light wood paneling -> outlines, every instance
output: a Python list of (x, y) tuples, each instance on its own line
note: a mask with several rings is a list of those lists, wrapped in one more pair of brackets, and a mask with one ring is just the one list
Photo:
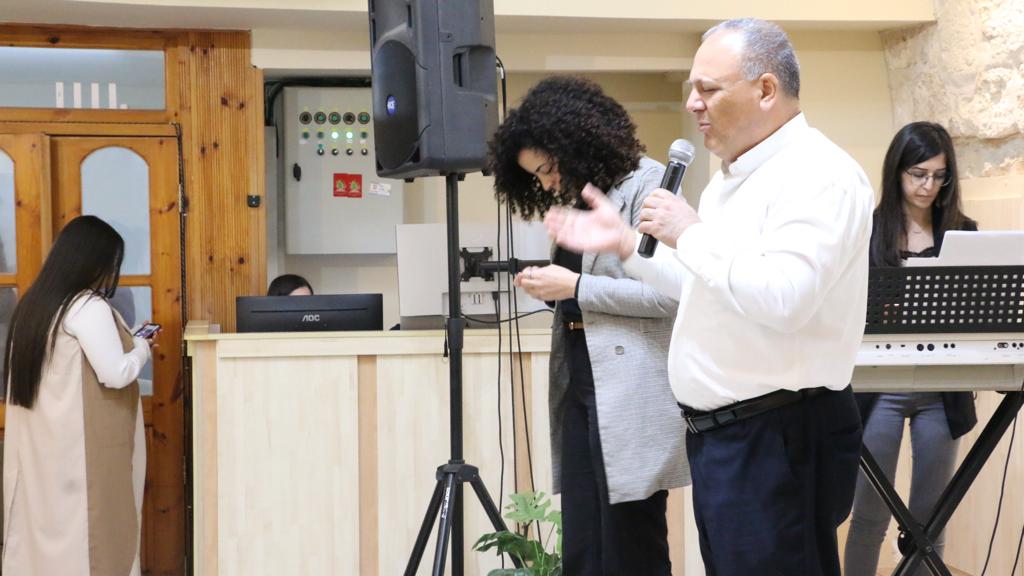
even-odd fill
[[(532, 410), (534, 389), (533, 380), (533, 355), (523, 355), (516, 353), (507, 358), (511, 364), (513, 401), (515, 417), (515, 492), (536, 491), (538, 487), (548, 485), (550, 481), (545, 482), (542, 478), (538, 485), (533, 469), (532, 457), (533, 451), (534, 426), (537, 419)], [(546, 494), (551, 494), (551, 489), (545, 489)], [(541, 416), (546, 419), (546, 413)]]
[(380, 495), (378, 491), (378, 479), (379, 461), (378, 457), (377, 384), (377, 362), (375, 356), (358, 356), (359, 430), (359, 482), (360, 574), (379, 574), (379, 531)]
[(264, 197), (262, 111), (263, 107), (262, 74), (250, 66), (250, 38), (248, 33), (226, 32), (190, 32), (182, 37), (179, 54), (181, 125), (187, 196), (186, 259), (185, 266), (188, 276), (188, 316), (220, 323), (227, 332), (234, 329), (235, 296), (264, 294), (265, 289), (265, 209), (246, 207), (247, 196)]
[[(283, 573), (323, 550), (344, 550), (355, 567), (315, 573), (376, 575), (403, 573), (436, 483), (436, 468), (449, 460), (449, 366), (442, 354), (443, 336), (439, 333), (232, 334), (202, 335), (192, 328), (187, 336), (194, 367), (195, 411), (194, 424), (196, 575), (266, 574), (256, 560)], [(479, 468), (486, 487), (496, 501), (500, 491), (506, 498), (514, 486), (507, 336), (501, 360), (501, 436), (505, 446), (505, 486), (498, 489), (502, 461), (499, 449), (497, 339), (492, 331), (473, 331), (467, 335), (464, 359), (464, 454), (467, 462)], [(524, 364), (533, 379), (538, 370), (546, 374), (549, 332), (540, 330), (523, 333)], [(471, 488), (465, 487), (467, 549), (483, 533), (493, 530)], [(551, 474), (536, 462), (550, 462), (545, 426), (531, 429), (538, 486)], [(467, 574), (482, 575), (501, 564), (499, 557), (465, 550)], [(300, 551), (275, 531), (288, 524), (298, 508), (306, 520), (296, 531), (307, 536)], [(306, 476), (327, 477), (336, 485), (347, 485), (337, 478), (351, 478), (355, 486), (341, 494), (327, 494)], [(530, 396), (535, 422), (546, 422), (546, 396)], [(435, 525), (418, 573), (429, 574), (434, 551)], [(319, 507), (312, 509), (308, 494), (318, 494)], [(353, 530), (346, 533), (335, 527), (339, 521)], [(246, 564), (242, 550), (253, 556), (254, 564)], [(265, 556), (264, 548), (276, 550), (278, 557)], [(290, 450), (274, 447), (287, 439)], [(238, 524), (243, 516), (249, 527)]]
[[(435, 472), (439, 464), (446, 462), (450, 455), (448, 439), (449, 430), (447, 365), (439, 362), (436, 356), (423, 355), (407, 357), (378, 357), (378, 392), (379, 452), (382, 456), (379, 462), (380, 511), (379, 536), (381, 547), (380, 574), (403, 574), (406, 564), (435, 485)], [(437, 522), (417, 574), (429, 574)]]
[(358, 363), (356, 357), (332, 357), (309, 362), (302, 359), (234, 359), (219, 363), (217, 381), (218, 440), (220, 497), (218, 501), (219, 573), (252, 576), (276, 576), (282, 574), (359, 574), (359, 488)]
[(189, 354), (192, 358), (194, 378), (200, 378), (201, 386), (194, 386), (191, 439), (193, 446), (193, 477), (192, 481), (193, 499), (193, 570), (195, 574), (219, 575), (219, 542), (218, 525), (219, 477), (218, 440), (219, 422), (217, 406), (218, 389), (216, 343), (211, 341), (189, 343)]

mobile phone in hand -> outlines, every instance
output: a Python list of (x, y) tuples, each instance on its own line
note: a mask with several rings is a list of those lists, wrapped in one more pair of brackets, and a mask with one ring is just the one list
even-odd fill
[(140, 327), (134, 334), (135, 337), (139, 337), (145, 339), (149, 339), (160, 330), (161, 326), (160, 324), (152, 323), (147, 322)]

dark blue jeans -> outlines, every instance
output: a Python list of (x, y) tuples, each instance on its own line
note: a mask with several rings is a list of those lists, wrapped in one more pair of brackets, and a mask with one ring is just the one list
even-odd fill
[(563, 566), (565, 576), (671, 576), (666, 517), (667, 491), (659, 491), (644, 500), (611, 504), (609, 500), (599, 433), (594, 384), (583, 331), (575, 330), (567, 336), (570, 355), (570, 383), (563, 422), (561, 478), (563, 527)]
[(860, 417), (850, 388), (837, 392), (829, 392), (703, 433), (687, 435), (687, 447), (693, 481), (693, 501), (702, 554), (708, 576), (840, 576), (836, 530), (849, 514), (855, 491), (862, 434)]

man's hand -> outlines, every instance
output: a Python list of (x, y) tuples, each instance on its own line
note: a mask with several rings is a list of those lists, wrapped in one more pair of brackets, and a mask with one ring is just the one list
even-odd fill
[(580, 275), (556, 264), (542, 267), (528, 267), (515, 276), (514, 283), (517, 287), (521, 287), (531, 297), (544, 301), (553, 301), (564, 300), (575, 296), (575, 289)]
[(687, 228), (701, 221), (696, 212), (681, 196), (674, 195), (663, 189), (657, 189), (646, 198), (639, 214), (640, 220), (638, 230), (643, 233), (652, 235), (665, 245), (675, 249), (677, 240)]
[(582, 197), (591, 207), (591, 211), (585, 211), (561, 207), (553, 207), (546, 215), (544, 221), (549, 234), (557, 244), (575, 252), (617, 252), (621, 259), (626, 259), (634, 252), (636, 242), (634, 233), (622, 220), (613, 206), (603, 193), (591, 184), (587, 184), (582, 193)]

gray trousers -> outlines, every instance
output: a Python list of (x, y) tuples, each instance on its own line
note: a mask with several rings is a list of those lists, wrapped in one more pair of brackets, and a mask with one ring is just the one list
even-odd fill
[[(909, 418), (912, 453), (912, 469), (909, 508), (914, 518), (923, 524), (927, 521), (942, 492), (953, 475), (959, 441), (952, 438), (940, 393), (904, 393), (900, 394), (880, 394), (864, 426), (863, 442), (887, 477), (892, 480), (895, 476), (905, 420)], [(858, 478), (849, 532), (844, 555), (844, 576), (876, 576), (880, 550), (892, 515), (862, 472)], [(944, 533), (935, 542), (936, 551), (941, 558), (944, 548)], [(916, 574), (927, 574), (927, 569), (919, 569)]]

